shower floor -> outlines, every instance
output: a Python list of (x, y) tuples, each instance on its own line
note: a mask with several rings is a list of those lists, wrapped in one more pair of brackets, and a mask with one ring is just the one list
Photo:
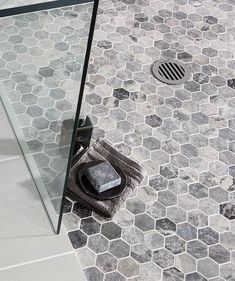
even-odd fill
[[(82, 111), (91, 117), (95, 126), (93, 138), (104, 137), (117, 149), (137, 161), (145, 167), (147, 175), (143, 183), (133, 193), (121, 210), (110, 220), (106, 220), (67, 198), (64, 221), (69, 237), (86, 275), (88, 281), (207, 281), (233, 281), (235, 277), (235, 93), (235, 62), (234, 58), (235, 38), (235, 2), (231, 0), (204, 1), (196, 0), (169, 0), (165, 1), (136, 0), (110, 1), (101, 1), (92, 51)], [(151, 73), (151, 66), (154, 61), (162, 58), (171, 59), (178, 59), (188, 64), (192, 73), (191, 79), (183, 85), (173, 86), (165, 85), (155, 79)], [(49, 34), (48, 44), (50, 38), (66, 40), (72, 30), (68, 26), (74, 13), (66, 13), (64, 8), (48, 14), (42, 11), (39, 18), (32, 16), (34, 26), (39, 26)], [(73, 114), (74, 110), (71, 105), (76, 98), (76, 89), (70, 89), (73, 73), (65, 79), (66, 70), (58, 71), (58, 78), (46, 71), (50, 78), (51, 83), (57, 79), (64, 82), (54, 87), (63, 88), (66, 84), (66, 96), (62, 98), (63, 106), (59, 106), (60, 117), (50, 120), (50, 126), (40, 133), (46, 139), (39, 157), (44, 158), (46, 147), (53, 131), (53, 141), (56, 140), (55, 122), (59, 122), (62, 115)], [(36, 130), (32, 123), (35, 117), (21, 111), (26, 106), (18, 96), (9, 78), (0, 78), (9, 80), (5, 84), (23, 130), (28, 133), (30, 140), (41, 140), (38, 135), (30, 134)], [(46, 91), (44, 103), (39, 101), (40, 94), (30, 91), (29, 95), (35, 105), (45, 111), (49, 108), (58, 111), (57, 97)], [(57, 45), (65, 62), (69, 61), (68, 50), (80, 54), (84, 53), (84, 48), (72, 48), (75, 44), (83, 44), (82, 38), (80, 43), (65, 41), (67, 45), (63, 44)], [(73, 29), (80, 29), (82, 21), (86, 21), (88, 13), (73, 8), (79, 20), (74, 20)], [(42, 62), (35, 54), (40, 54), (40, 48), (32, 49), (28, 48), (24, 56), (34, 58), (33, 64)], [(55, 172), (52, 155), (46, 155), (48, 161), (42, 161), (44, 169)], [(22, 66), (27, 60), (19, 61), (17, 56), (17, 64), (10, 63), (11, 67)], [(15, 30), (13, 22), (6, 23), (4, 29)], [(84, 22), (84, 29), (76, 34), (84, 34), (88, 27)], [(2, 76), (6, 75), (6, 66), (2, 65)], [(14, 57), (11, 51), (5, 58)], [(17, 36), (11, 40), (20, 40)], [(66, 113), (60, 113), (62, 107)], [(77, 68), (76, 77), (80, 73)], [(89, 4), (83, 6), (89, 9)]]
[[(95, 125), (94, 138), (104, 137), (120, 151), (142, 164), (146, 169), (148, 175), (141, 186), (137, 188), (120, 212), (116, 214), (112, 220), (106, 220), (76, 204), (67, 203), (68, 212), (73, 205), (73, 212), (65, 214), (65, 221), (72, 242), (88, 280), (104, 281), (178, 281), (235, 280), (235, 101), (235, 5), (235, 1), (197, 1), (177, 0), (173, 1), (125, 0), (121, 1), (101, 1), (89, 70), (83, 111), (91, 116)], [(191, 79), (183, 85), (169, 86), (157, 81), (151, 73), (151, 63), (162, 58), (179, 60), (188, 64), (192, 73)]]

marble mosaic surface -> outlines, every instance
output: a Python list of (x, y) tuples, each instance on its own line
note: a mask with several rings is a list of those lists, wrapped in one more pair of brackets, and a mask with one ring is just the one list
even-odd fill
[[(143, 183), (126, 203), (122, 210), (111, 220), (106, 220), (74, 203), (73, 212), (65, 214), (65, 223), (69, 231), (69, 236), (80, 260), (89, 281), (204, 281), (230, 281), (235, 280), (235, 110), (235, 1), (231, 1), (143, 0), (124, 0), (122, 1), (101, 1), (90, 65), (83, 111), (91, 116), (96, 127), (93, 138), (104, 137), (120, 151), (136, 160), (146, 168), (148, 175)], [(169, 86), (157, 81), (150, 72), (153, 61), (163, 58), (175, 58), (188, 64), (192, 72), (191, 79), (183, 85)], [(69, 211), (72, 204), (68, 201), (67, 206)]]
[[(147, 172), (146, 178), (112, 220), (105, 219), (68, 198), (66, 202), (64, 220), (69, 237), (83, 268), (88, 281), (235, 281), (235, 66), (234, 52), (235, 46), (235, 0), (204, 1), (200, 0), (134, 0), (112, 1), (101, 1), (92, 51), (82, 112), (90, 115), (95, 126), (93, 138), (104, 137), (120, 151), (142, 164)], [(39, 31), (45, 30), (50, 38), (62, 38), (52, 44), (53, 51), (58, 47), (61, 54), (63, 65), (69, 63), (68, 50), (83, 54), (84, 48), (72, 48), (77, 39), (83, 47), (83, 39), (84, 30), (74, 33), (74, 29), (80, 29), (80, 21), (86, 21), (88, 14), (74, 9), (67, 13), (64, 9), (42, 14), (44, 26)], [(154, 61), (163, 58), (176, 58), (188, 64), (192, 73), (191, 79), (183, 85), (169, 86), (157, 81), (151, 73), (151, 65)], [(17, 94), (5, 73), (8, 65), (23, 67), (18, 54), (1, 55), (3, 63), (1, 79), (9, 82), (9, 98)], [(71, 102), (67, 113), (72, 114), (71, 104), (75, 98), (75, 90), (71, 89), (74, 95), (61, 95), (62, 103)], [(64, 88), (57, 84), (55, 94), (46, 94), (47, 98), (57, 99)], [(49, 102), (39, 105), (43, 112), (49, 107), (57, 110), (59, 106)], [(49, 76), (54, 81), (57, 71), (52, 67), (55, 72), (47, 69), (45, 78)], [(58, 75), (67, 75), (64, 65)], [(8, 56), (18, 63), (10, 63), (6, 60)], [(23, 104), (21, 96), (13, 102)], [(33, 25), (40, 24), (40, 17), (35, 19)], [(39, 97), (30, 90), (30, 98)], [(7, 29), (14, 23), (8, 23), (3, 27)], [(36, 117), (30, 117), (29, 127)], [(70, 35), (74, 39), (65, 42)], [(38, 135), (33, 139), (41, 141)], [(29, 47), (24, 54), (29, 55)], [(55, 169), (47, 165), (43, 168)], [(20, 70), (7, 70), (9, 72), (15, 72)], [(47, 23), (52, 17), (53, 23)], [(53, 24), (53, 29), (47, 26)], [(35, 103), (38, 107), (38, 98)], [(21, 113), (25, 116), (29, 113)], [(38, 69), (35, 74), (39, 75)]]
[[(42, 3), (48, 2), (50, 1), (40, 0), (0, 0), (0, 9), (5, 9), (15, 7), (19, 7), (27, 5)], [(57, 1), (55, 0), (50, 0), (53, 1)]]

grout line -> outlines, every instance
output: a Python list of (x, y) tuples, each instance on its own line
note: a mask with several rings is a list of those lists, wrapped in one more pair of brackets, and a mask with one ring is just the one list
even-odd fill
[(12, 160), (16, 159), (20, 159), (21, 157), (21, 155), (17, 155), (19, 156), (14, 156), (3, 159), (0, 159), (0, 163), (3, 162)]
[(45, 261), (56, 258), (61, 257), (68, 255), (73, 254), (76, 256), (74, 252), (75, 251), (68, 251), (70, 252), (60, 253), (62, 254), (52, 255), (52, 256), (39, 259), (37, 259), (30, 261), (26, 262), (13, 265), (2, 268), (0, 268), (0, 272), (8, 270), (19, 267), (32, 264), (40, 262)]
[(83, 267), (82, 267), (79, 259), (77, 255), (76, 254), (75, 250), (73, 251), (76, 259), (77, 260), (80, 267), (83, 275), (84, 277), (84, 281), (87, 280), (85, 275)]

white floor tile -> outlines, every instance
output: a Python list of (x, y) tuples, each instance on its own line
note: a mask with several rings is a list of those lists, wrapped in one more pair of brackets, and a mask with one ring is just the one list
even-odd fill
[(0, 177), (1, 181), (0, 190), (1, 197), (0, 204), (0, 217), (4, 216), (15, 209), (23, 207), (29, 207), (34, 206), (35, 202), (40, 202), (40, 199), (37, 190), (30, 174), (23, 158), (21, 156), (16, 158), (3, 161), (0, 161)]
[(38, 262), (20, 266), (15, 268), (7, 269), (9, 270), (0, 271), (0, 280), (9, 281), (85, 281), (84, 275), (76, 258), (74, 254), (67, 255)]
[(64, 231), (59, 235), (55, 235), (53, 231), (49, 220), (30, 174), (23, 159), (19, 157), (15, 159), (0, 162), (0, 176), (1, 180), (0, 191), (1, 196), (0, 205), (0, 247), (1, 251), (0, 256), (0, 268), (2, 268), (43, 258), (68, 252), (71, 252), (72, 248)]
[(1, 115), (0, 122), (0, 161), (7, 159), (16, 157), (20, 155), (21, 155), (21, 151), (18, 145), (18, 143), (16, 139), (4, 109), (2, 104), (0, 101), (0, 117)]

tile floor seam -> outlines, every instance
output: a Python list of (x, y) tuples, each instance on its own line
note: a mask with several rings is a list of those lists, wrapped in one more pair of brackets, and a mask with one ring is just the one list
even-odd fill
[(25, 160), (21, 157), (24, 157), (20, 155), (18, 156), (14, 156), (3, 159), (0, 159), (0, 162), (3, 162), (13, 160), (20, 158), (22, 158), (23, 162)]
[(2, 268), (0, 268), (0, 272), (3, 271), (8, 270), (14, 268), (20, 267), (22, 266), (31, 264), (39, 262), (48, 260), (53, 259), (55, 258), (64, 256), (74, 254), (76, 257), (76, 255), (73, 250), (71, 251), (65, 252), (60, 254), (54, 255), (47, 257), (39, 259), (32, 260), (28, 262), (21, 263), (6, 267)]

